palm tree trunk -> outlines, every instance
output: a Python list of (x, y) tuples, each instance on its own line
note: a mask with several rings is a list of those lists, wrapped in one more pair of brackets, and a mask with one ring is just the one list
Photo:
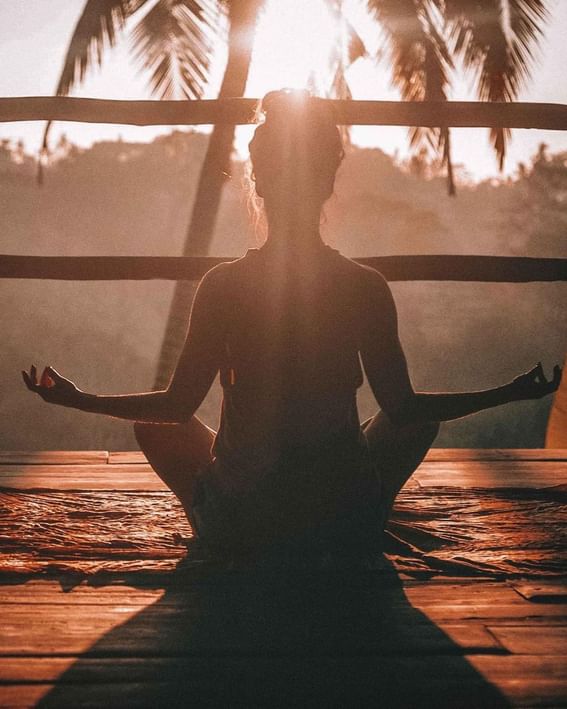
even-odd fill
[[(235, 125), (216, 124), (212, 130), (201, 171), (182, 256), (205, 255), (208, 251), (213, 235), (224, 183), (229, 172), (235, 131)], [(257, 16), (263, 0), (233, 0), (229, 7), (228, 59), (218, 98), (243, 97), (250, 67)], [(175, 287), (158, 362), (154, 388), (159, 390), (166, 387), (178, 359), (185, 337), (195, 285), (192, 281), (177, 281)]]

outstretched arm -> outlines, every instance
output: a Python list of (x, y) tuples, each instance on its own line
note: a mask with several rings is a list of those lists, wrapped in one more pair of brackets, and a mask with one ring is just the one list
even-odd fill
[(21, 372), (27, 387), (48, 402), (84, 411), (137, 421), (160, 423), (182, 423), (190, 419), (204, 399), (217, 373), (222, 342), (222, 329), (215, 316), (218, 310), (214, 288), (210, 284), (210, 279), (205, 276), (195, 295), (187, 338), (175, 372), (166, 390), (128, 395), (95, 395), (80, 391), (73, 382), (61, 376), (53, 367), (46, 367), (39, 382), (36, 369), (33, 365), (29, 372)]
[(406, 358), (398, 336), (398, 323), (396, 307), (389, 286), (378, 273), (369, 277), (367, 305), (369, 312), (368, 325), (361, 335), (361, 358), (372, 390), (380, 406), (393, 423), (402, 426), (407, 424), (431, 421), (444, 421), (456, 419), (512, 401), (540, 398), (555, 391), (559, 386), (562, 373), (559, 366), (555, 366), (552, 381), (546, 380), (541, 363), (528, 372), (499, 387), (482, 391), (455, 393), (415, 393), (409, 377)]

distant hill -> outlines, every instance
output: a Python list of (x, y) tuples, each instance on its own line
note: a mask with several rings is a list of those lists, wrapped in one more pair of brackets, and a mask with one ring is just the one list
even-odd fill
[[(129, 423), (48, 406), (28, 393), (21, 382), (20, 370), (32, 363), (53, 365), (88, 390), (100, 393), (126, 393), (150, 389), (173, 286), (166, 282), (78, 283), (4, 280), (0, 284), (3, 351), (0, 373), (0, 446), (4, 449), (78, 448), (130, 449), (136, 447)], [(1, 253), (56, 255), (173, 255), (180, 254), (206, 139), (201, 133), (176, 132), (145, 145), (106, 141), (83, 151), (63, 142), (56, 162), (46, 170), (44, 187), (36, 185), (34, 162), (23, 152), (5, 144), (0, 148)], [(427, 165), (428, 180), (399, 165), (379, 150), (351, 149), (341, 169), (335, 194), (326, 207), (323, 235), (330, 244), (351, 256), (424, 253), (461, 253), (567, 256), (567, 156), (537, 155), (516, 180), (497, 184), (461, 185), (457, 199), (448, 198), (444, 181)], [(441, 283), (393, 284), (400, 313), (401, 331), (416, 388), (427, 390), (483, 389), (504, 382), (541, 359), (547, 367), (565, 358), (567, 286), (563, 284), (496, 285)], [(515, 404), (443, 426), (437, 446), (542, 446), (550, 400)], [(243, 166), (237, 163), (227, 184), (211, 253), (218, 255), (238, 255), (257, 243), (247, 210)], [(217, 422), (220, 393), (217, 386), (203, 406), (203, 416), (211, 426)], [(376, 405), (365, 387), (358, 396), (362, 418), (371, 415)]]

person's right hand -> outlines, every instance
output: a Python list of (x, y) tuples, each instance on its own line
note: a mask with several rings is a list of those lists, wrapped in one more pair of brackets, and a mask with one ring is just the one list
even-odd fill
[(46, 402), (74, 408), (76, 408), (82, 394), (83, 394), (72, 381), (68, 380), (53, 368), (49, 366), (45, 368), (40, 379), (38, 380), (36, 366), (32, 365), (29, 372), (22, 370), (22, 376), (25, 384), (29, 390), (37, 394)]
[(516, 377), (512, 382), (510, 386), (514, 396), (514, 400), (522, 400), (539, 399), (547, 395), (555, 392), (559, 387), (562, 376), (562, 370), (560, 366), (556, 365), (553, 370), (553, 377), (550, 381), (546, 379), (541, 362), (540, 361), (537, 365), (527, 372)]

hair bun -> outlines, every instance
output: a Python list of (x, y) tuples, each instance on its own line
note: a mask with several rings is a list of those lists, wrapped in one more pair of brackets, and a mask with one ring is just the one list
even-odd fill
[(265, 120), (270, 122), (283, 117), (287, 120), (302, 117), (312, 108), (317, 101), (308, 90), (302, 89), (293, 89), (288, 88), (268, 92), (261, 101), (260, 112), (265, 115)]

